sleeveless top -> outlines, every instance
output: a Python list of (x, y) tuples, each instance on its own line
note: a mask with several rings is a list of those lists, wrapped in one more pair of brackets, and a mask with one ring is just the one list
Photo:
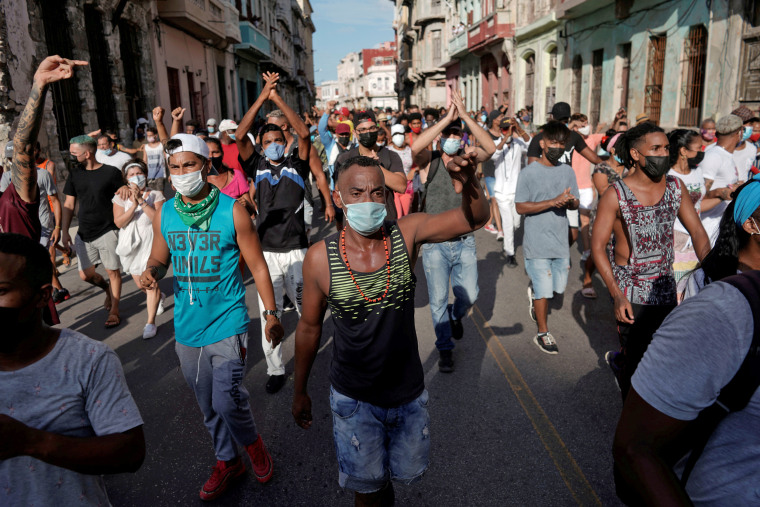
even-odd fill
[[(421, 395), (424, 388), (424, 379), (414, 321), (414, 296), (416, 279), (412, 271), (404, 239), (395, 221), (385, 221), (384, 226), (388, 241), (391, 269), (390, 287), (384, 299), (375, 303), (366, 302), (354, 283), (343, 259), (339, 233), (325, 239), (330, 275), (330, 285), (328, 298), (334, 330), (334, 343), (330, 377), (334, 389), (348, 397), (384, 408), (398, 407), (414, 400)], [(354, 272), (355, 279), (368, 299), (374, 299), (383, 295), (387, 281), (387, 269), (385, 263), (380, 269), (371, 273)]]
[(147, 156), (148, 175), (147, 179), (151, 180), (153, 179), (166, 177), (166, 160), (163, 146), (161, 144), (155, 148), (151, 148), (147, 143), (143, 147)]
[(233, 219), (233, 208), (235, 200), (221, 193), (218, 205), (211, 218), (209, 230), (205, 231), (189, 227), (183, 223), (174, 207), (174, 198), (168, 200), (162, 208), (161, 233), (169, 247), (174, 273), (174, 286), (175, 304), (174, 313), (175, 335), (177, 342), (190, 347), (200, 347), (212, 344), (231, 336), (245, 332), (248, 328), (249, 319), (245, 299), (245, 289), (238, 264), (240, 255)]
[(627, 265), (621, 266), (615, 262), (614, 252), (615, 238), (609, 253), (614, 277), (620, 289), (631, 303), (645, 305), (675, 305), (677, 291), (673, 268), (674, 257), (673, 236), (674, 225), (681, 202), (681, 189), (677, 178), (669, 175), (666, 178), (666, 190), (660, 201), (653, 206), (645, 206), (640, 203), (625, 182), (620, 180), (613, 184), (619, 203), (623, 224), (631, 243), (631, 249)]

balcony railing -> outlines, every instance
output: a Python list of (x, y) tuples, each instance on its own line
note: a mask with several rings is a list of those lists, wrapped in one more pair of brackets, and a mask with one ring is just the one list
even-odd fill
[(225, 27), (225, 14), (223, 8), (213, 0), (164, 0), (157, 3), (159, 16), (170, 21), (180, 27), (202, 38), (209, 38), (215, 40), (222, 40), (226, 38)]
[(462, 32), (452, 37), (449, 43), (449, 54), (452, 58), (460, 56), (467, 51), (467, 31), (462, 31)]
[(270, 41), (249, 22), (247, 21), (240, 22), (241, 43), (238, 47), (239, 49), (250, 50), (254, 51), (265, 57), (270, 58), (271, 54)]

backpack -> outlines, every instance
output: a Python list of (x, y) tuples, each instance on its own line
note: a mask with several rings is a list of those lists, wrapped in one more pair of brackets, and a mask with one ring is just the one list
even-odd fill
[[(690, 423), (667, 451), (666, 461), (672, 466), (688, 455), (685, 467), (681, 479), (681, 485), (685, 488), (689, 478), (708, 441), (718, 426), (729, 413), (738, 412), (745, 408), (760, 385), (760, 271), (751, 271), (719, 280), (735, 287), (743, 294), (750, 306), (753, 317), (753, 338), (747, 355), (734, 376), (721, 390), (719, 396), (712, 405), (702, 410), (696, 419)], [(635, 490), (624, 480), (615, 466), (614, 471), (617, 496), (627, 505), (643, 505), (644, 503)]]

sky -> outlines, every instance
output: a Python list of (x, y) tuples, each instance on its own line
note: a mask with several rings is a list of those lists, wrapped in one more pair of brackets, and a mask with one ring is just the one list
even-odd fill
[(312, 19), (315, 25), (316, 31), (313, 36), (315, 82), (318, 86), (323, 81), (337, 79), (337, 65), (344, 56), (350, 52), (357, 52), (366, 48), (372, 48), (383, 42), (396, 40), (392, 26), (395, 2), (388, 0), (311, 0), (313, 11)]

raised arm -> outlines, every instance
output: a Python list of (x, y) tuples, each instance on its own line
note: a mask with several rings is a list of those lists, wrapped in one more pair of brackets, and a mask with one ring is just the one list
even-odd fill
[(444, 118), (433, 126), (421, 132), (417, 137), (411, 146), (412, 150), (412, 155), (418, 165), (424, 165), (425, 161), (419, 158), (423, 151), (428, 151), (427, 148), (442, 132), (451, 122), (456, 120), (458, 116), (456, 108), (453, 104)]
[(496, 152), (496, 147), (493, 140), (488, 132), (477, 124), (466, 112), (466, 108), (458, 91), (452, 90), (451, 96), (452, 102), (458, 110), (459, 117), (461, 117), (470, 131), (477, 141), (479, 145), (475, 148), (477, 155), (477, 162), (481, 163), (489, 159)]
[(249, 159), (253, 153), (253, 145), (247, 135), (253, 126), (257, 115), (263, 105), (270, 97), (271, 93), (275, 88), (280, 75), (276, 73), (266, 72), (262, 75), (265, 81), (265, 85), (261, 93), (254, 103), (253, 103), (240, 122), (236, 130), (235, 139), (238, 149), (240, 158), (243, 160)]
[(327, 304), (327, 297), (325, 289), (320, 285), (320, 275), (325, 273), (328, 263), (325, 242), (319, 242), (308, 250), (303, 263), (303, 284), (302, 313), (297, 326), (295, 336), (294, 396), (292, 406), (292, 414), (297, 424), (304, 429), (308, 429), (312, 423), (311, 400), (308, 394), (307, 385), (311, 369), (317, 354), (322, 332), (322, 326)]
[(172, 120), (173, 119), (170, 136), (171, 137), (181, 132), (181, 125), (182, 119), (186, 110), (186, 108), (178, 107), (171, 111)]
[(163, 143), (170, 137), (167, 132), (164, 123), (163, 125), (163, 120), (165, 112), (164, 108), (160, 107), (155, 107), (153, 110), (153, 117), (157, 131), (159, 136), (159, 140)]
[(321, 140), (326, 149), (332, 141), (333, 137), (328, 127), (329, 113), (325, 112), (321, 117), (318, 124), (318, 129)]
[(34, 76), (32, 86), (27, 103), (20, 117), (13, 141), (14, 152), (11, 164), (11, 181), (16, 191), (25, 202), (33, 202), (38, 200), (37, 177), (34, 156), (34, 149), (39, 131), (43, 114), (45, 97), (48, 85), (54, 82), (70, 78), (77, 66), (88, 65), (84, 61), (64, 59), (57, 55), (48, 57), (41, 62)]
[(299, 140), (298, 151), (300, 160), (308, 160), (310, 155), (311, 143), (309, 129), (297, 113), (291, 108), (287, 104), (277, 92), (276, 87), (273, 87), (269, 97), (273, 102), (283, 113), (294, 130)]

